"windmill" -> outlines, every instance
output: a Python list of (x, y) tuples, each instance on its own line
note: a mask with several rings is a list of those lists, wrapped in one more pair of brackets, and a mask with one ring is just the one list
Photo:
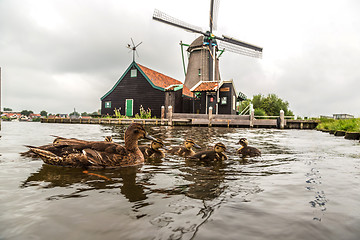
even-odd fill
[(133, 62), (135, 62), (135, 52), (138, 57), (139, 57), (139, 56), (136, 49), (142, 42), (141, 42), (136, 45), (135, 44), (132, 38), (131, 37), (132, 46), (129, 44), (127, 44), (127, 48), (129, 48), (132, 52), (133, 50)]
[(228, 36), (222, 35), (223, 37), (215, 36), (212, 31), (217, 29), (217, 15), (219, 3), (219, 0), (210, 0), (210, 13), (209, 30), (204, 32), (201, 28), (187, 23), (170, 16), (165, 13), (155, 9), (153, 16), (153, 19), (185, 30), (191, 32), (201, 34), (189, 47), (188, 50), (190, 54), (188, 65), (188, 69), (185, 80), (184, 85), (190, 89), (200, 81), (220, 81), (220, 76), (218, 68), (218, 58), (217, 51), (219, 51), (218, 46), (224, 49), (224, 50), (252, 57), (261, 58), (262, 56), (262, 48), (236, 39)]

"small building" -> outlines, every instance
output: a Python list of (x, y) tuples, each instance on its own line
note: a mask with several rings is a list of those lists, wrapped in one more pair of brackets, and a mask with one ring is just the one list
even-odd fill
[(214, 114), (236, 114), (236, 104), (238, 100), (237, 93), (232, 79), (228, 81), (222, 81), (219, 83), (215, 81), (200, 81), (190, 90), (195, 93), (196, 98), (194, 101), (195, 113), (207, 114), (210, 106)]
[(21, 113), (15, 112), (5, 112), (5, 111), (0, 115), (3, 116), (4, 116), (12, 120), (18, 119), (22, 116)]
[(350, 119), (354, 118), (354, 116), (349, 114), (333, 114), (333, 118), (336, 119)]
[(114, 115), (115, 108), (121, 115), (130, 116), (134, 116), (139, 113), (141, 107), (145, 110), (151, 109), (152, 116), (161, 117), (161, 106), (173, 106), (173, 112), (183, 112), (183, 108), (191, 112), (190, 103), (193, 95), (188, 88), (183, 85), (180, 81), (148, 68), (139, 64), (134, 61), (130, 65), (111, 89), (101, 99), (101, 115)]
[(69, 115), (67, 114), (58, 114), (58, 117), (63, 118), (69, 118)]
[(199, 81), (190, 89), (183, 83), (175, 79), (146, 67), (134, 61), (130, 65), (115, 84), (101, 99), (101, 115), (107, 115), (111, 116), (119, 113), (124, 116), (134, 116), (139, 113), (141, 108), (146, 111), (151, 110), (151, 115), (161, 118), (161, 107), (164, 106), (167, 110), (169, 106), (173, 106), (173, 113), (188, 113), (207, 114), (210, 105), (214, 114), (236, 114), (236, 106), (238, 101), (242, 99), (237, 94), (233, 80), (223, 81)]
[(39, 114), (37, 114), (31, 113), (29, 116), (30, 119), (39, 118), (43, 117)]

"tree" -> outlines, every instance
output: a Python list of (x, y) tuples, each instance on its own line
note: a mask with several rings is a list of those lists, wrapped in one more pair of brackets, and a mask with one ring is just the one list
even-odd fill
[(33, 111), (29, 110), (23, 110), (22, 112), (21, 110), (21, 115), (29, 116), (29, 115), (33, 113)]
[(43, 110), (40, 112), (40, 114), (41, 116), (45, 117), (49, 116), (48, 115), (47, 111)]
[(257, 108), (255, 109), (254, 110), (254, 115), (257, 116), (266, 116), (266, 113), (263, 109)]
[(289, 104), (288, 102), (281, 99), (275, 94), (268, 94), (266, 97), (260, 94), (253, 96), (252, 104), (254, 109), (261, 109), (265, 112), (267, 116), (278, 116), (281, 110), (285, 111), (284, 112), (285, 116), (292, 116), (294, 115), (292, 111), (290, 110), (289, 109)]
[(3, 110), (6, 111), (11, 111), (9, 112), (13, 111), (11, 108), (4, 107)]
[(86, 112), (84, 112), (80, 114), (82, 115), (80, 116), (88, 116), (90, 115)]
[(69, 114), (69, 116), (73, 118), (77, 118), (81, 116), (80, 115), (78, 112), (75, 111)]

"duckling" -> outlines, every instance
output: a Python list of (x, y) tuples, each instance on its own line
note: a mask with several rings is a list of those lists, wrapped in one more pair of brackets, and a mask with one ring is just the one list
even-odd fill
[(247, 156), (252, 157), (261, 156), (261, 151), (258, 149), (254, 147), (248, 146), (248, 140), (245, 138), (240, 138), (239, 142), (237, 143), (241, 145), (241, 146), (237, 151), (237, 153), (242, 155), (242, 157), (246, 157)]
[(152, 141), (149, 146), (139, 146), (139, 148), (143, 154), (145, 159), (149, 158), (158, 159), (164, 158), (165, 156), (164, 152), (161, 150), (159, 149), (162, 148), (167, 149), (167, 148), (161, 140), (157, 139)]
[[(142, 124), (136, 123), (132, 123), (125, 132), (125, 147), (117, 143), (104, 141), (87, 141), (75, 139), (68, 139), (59, 137), (54, 140), (53, 147), (45, 150), (38, 147), (29, 147), (31, 151), (38, 155), (46, 164), (73, 167), (98, 168), (113, 168), (139, 165), (144, 163), (144, 157), (139, 148), (138, 147), (138, 140), (141, 138), (145, 138), (155, 140), (155, 139), (147, 134)], [(58, 149), (66, 149), (66, 151), (60, 150)], [(57, 151), (53, 150), (54, 147)]]
[(190, 139), (186, 139), (185, 143), (184, 141), (184, 146), (179, 146), (171, 148), (168, 152), (172, 154), (175, 154), (184, 157), (189, 157), (195, 154), (195, 152), (191, 149), (194, 147), (199, 149), (201, 148), (200, 146), (196, 144), (194, 140), (189, 138)]
[(106, 136), (104, 140), (106, 142), (113, 142), (112, 136)]
[(197, 159), (205, 161), (220, 161), (227, 160), (227, 156), (223, 153), (226, 149), (226, 147), (222, 142), (221, 144), (220, 142), (215, 144), (213, 149), (211, 150), (204, 151), (198, 152), (189, 158), (196, 159)]

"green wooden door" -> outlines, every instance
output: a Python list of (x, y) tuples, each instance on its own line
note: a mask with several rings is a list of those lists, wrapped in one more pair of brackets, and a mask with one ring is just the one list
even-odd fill
[(133, 116), (133, 99), (126, 99), (125, 107), (126, 115), (127, 116)]

